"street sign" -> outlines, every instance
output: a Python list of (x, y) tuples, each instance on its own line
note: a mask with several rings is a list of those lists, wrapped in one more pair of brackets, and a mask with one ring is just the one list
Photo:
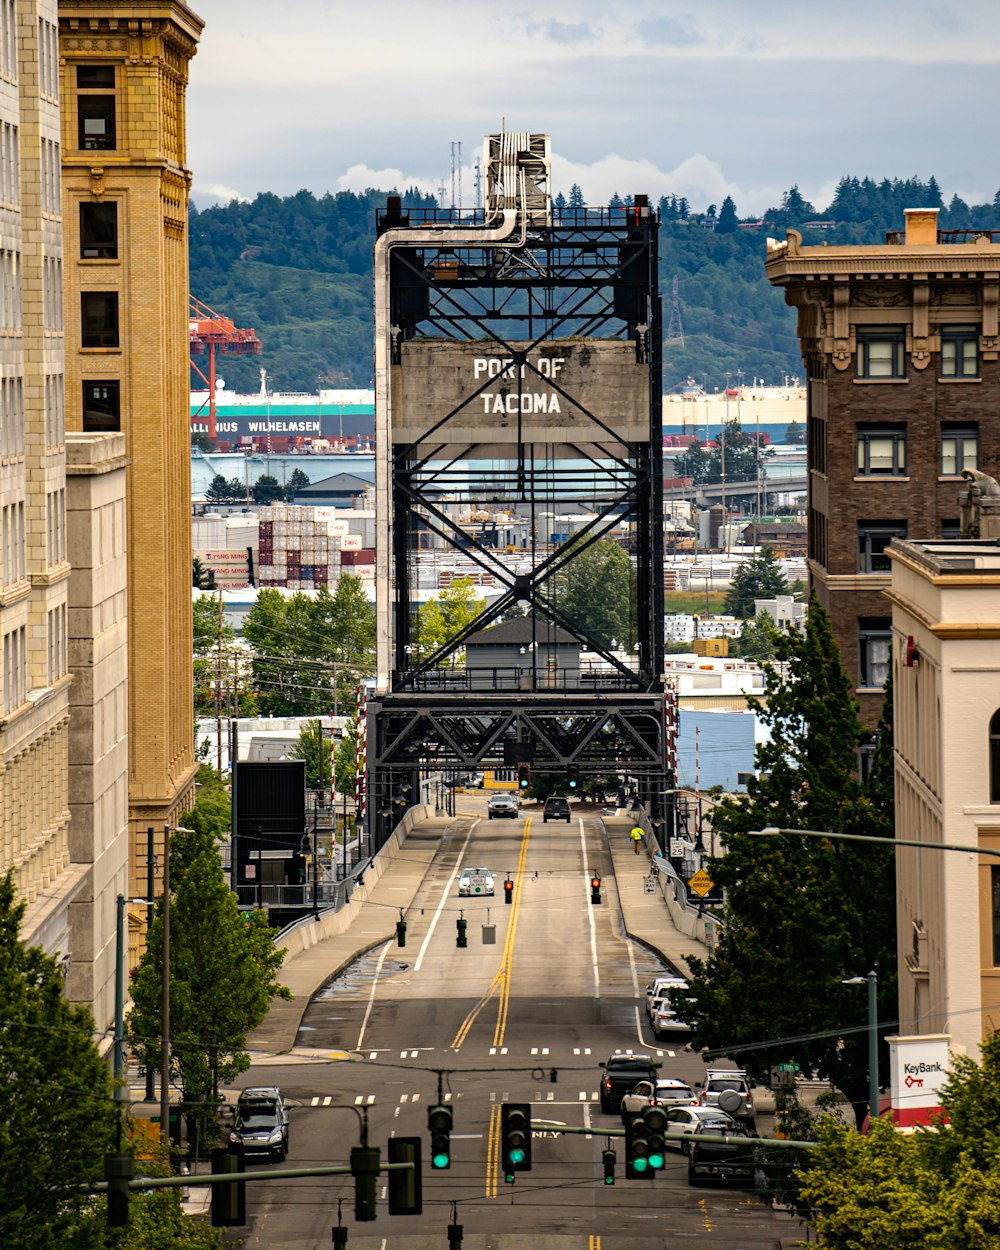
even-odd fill
[(708, 893), (714, 888), (714, 883), (704, 869), (701, 869), (687, 880), (688, 887), (696, 892), (700, 897), (704, 897)]
[(800, 1070), (800, 1065), (795, 1062), (781, 1062), (775, 1065), (775, 1069), (779, 1072), (787, 1072), (798, 1073)]
[(671, 838), (669, 853), (672, 858), (683, 858), (686, 850), (687, 844), (684, 839), (678, 838)]

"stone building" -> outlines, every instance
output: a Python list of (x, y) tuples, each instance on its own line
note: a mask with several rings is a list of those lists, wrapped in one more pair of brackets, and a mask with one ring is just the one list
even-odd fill
[(101, 1030), (114, 1019), (115, 896), (126, 889), (126, 719), (124, 505), (124, 439), (119, 435), (65, 434), (58, 18), (56, 0), (0, 1), (0, 640), (0, 872), (11, 871), (25, 909), (21, 939), (63, 960), (68, 998), (90, 1007)]
[[(900, 846), (896, 855), (900, 1033), (947, 1035), (953, 1050), (975, 1056), (982, 1036), (1000, 1027), (1000, 858), (981, 851), (1000, 852), (1000, 553), (995, 540), (958, 539), (946, 541), (894, 541), (889, 549), (895, 744), (896, 837), (928, 844), (928, 850)], [(969, 851), (939, 850), (941, 844), (968, 846)]]
[(1000, 454), (1000, 408), (989, 398), (1000, 381), (1000, 231), (937, 231), (937, 210), (907, 209), (905, 230), (888, 234), (883, 244), (803, 247), (798, 232), (790, 230), (784, 243), (769, 241), (765, 272), (798, 311), (798, 332), (808, 387), (809, 573), (816, 594), (830, 614), (845, 668), (853, 679), (866, 722), (876, 721), (890, 661), (891, 619), (885, 596), (890, 577), (886, 548), (893, 539), (932, 540), (957, 534), (962, 469), (996, 468)]
[(178, 823), (191, 804), (196, 767), (193, 753), (187, 223), (190, 174), (186, 167), (185, 94), (190, 63), (204, 23), (180, 0), (135, 0), (125, 6), (104, 0), (59, 0), (59, 25), (62, 83), (62, 195), (65, 253), (66, 419), (71, 430), (122, 432), (128, 459), (126, 495), (128, 598), (130, 893), (141, 894), (146, 888), (146, 828)]

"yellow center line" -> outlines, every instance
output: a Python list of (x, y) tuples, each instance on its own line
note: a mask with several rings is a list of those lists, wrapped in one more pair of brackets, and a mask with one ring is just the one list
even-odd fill
[(500, 1131), (500, 1105), (495, 1103), (491, 1105), (487, 1139), (486, 1184), (486, 1198), (496, 1198), (498, 1190)]
[(451, 1044), (451, 1049), (456, 1050), (461, 1047), (479, 1014), (499, 989), (501, 999), (493, 1045), (501, 1045), (506, 1022), (511, 962), (517, 921), (520, 908), (521, 889), (529, 839), (532, 818), (528, 817), (525, 822), (515, 879), (517, 883), (500, 966), (491, 981), (485, 993), (470, 1011), (460, 1026)]

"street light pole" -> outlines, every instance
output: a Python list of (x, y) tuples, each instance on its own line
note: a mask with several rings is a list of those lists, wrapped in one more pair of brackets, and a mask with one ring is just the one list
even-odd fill
[(162, 976), (161, 987), (161, 1057), (160, 1090), (161, 1143), (166, 1147), (169, 1142), (169, 1110), (170, 1024), (169, 1020), (170, 1006), (169, 980), (170, 940), (170, 876), (169, 845), (170, 825), (164, 825), (162, 915)]
[(873, 969), (864, 977), (858, 976), (843, 980), (841, 984), (850, 985), (868, 984), (868, 1064), (869, 1086), (869, 1123), (879, 1118), (879, 1092), (880, 1088), (879, 1071), (878, 1038), (877, 973)]

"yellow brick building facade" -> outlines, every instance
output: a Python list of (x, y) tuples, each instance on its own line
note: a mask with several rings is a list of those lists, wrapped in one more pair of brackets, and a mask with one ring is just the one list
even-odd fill
[(145, 891), (146, 829), (179, 822), (193, 800), (193, 750), (188, 329), (187, 213), (190, 175), (186, 167), (185, 95), (189, 66), (203, 25), (192, 9), (174, 0), (110, 3), (105, 0), (59, 0), (62, 97), (62, 197), (65, 261), (66, 422), (70, 430), (120, 431), (126, 436), (127, 474), (130, 892)]

